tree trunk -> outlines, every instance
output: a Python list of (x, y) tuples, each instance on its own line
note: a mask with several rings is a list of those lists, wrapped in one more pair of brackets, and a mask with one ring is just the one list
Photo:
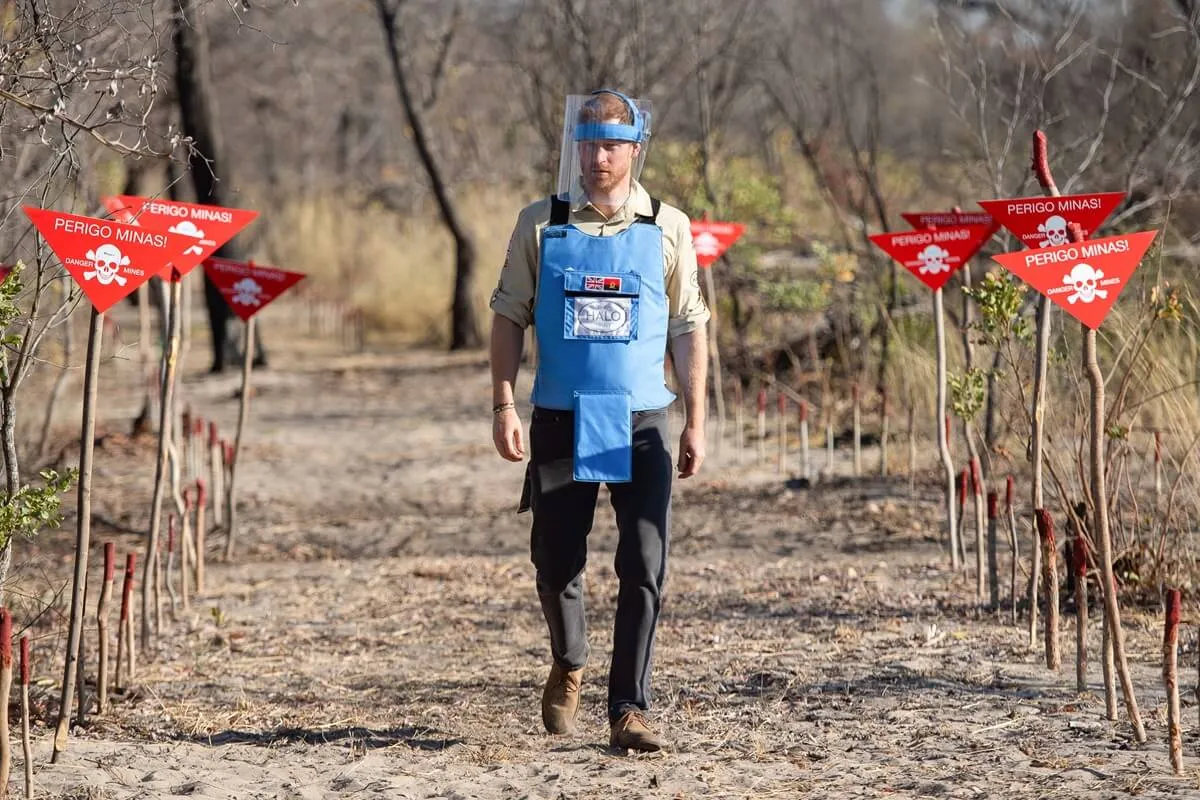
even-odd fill
[[(217, 112), (215, 93), (211, 83), (207, 35), (196, 13), (199, 4), (194, 0), (176, 0), (177, 15), (173, 36), (176, 53), (175, 83), (183, 133), (193, 139), (195, 149), (188, 154), (189, 169), (197, 202), (222, 206), (231, 205), (225, 188), (232, 184), (231, 169), (223, 159), (222, 146), (216, 126)], [(212, 357), (211, 372), (218, 373), (238, 360), (238, 352), (229, 333), (234, 316), (215, 285), (205, 274), (205, 298), (212, 338)], [(214, 255), (244, 261), (244, 254), (234, 238), (216, 251)], [(260, 333), (255, 353), (256, 365), (266, 365), (266, 356)]]
[[(986, 586), (984, 562), (985, 544), (984, 488), (989, 476), (982, 468), (981, 460), (976, 443), (976, 433), (973, 418), (964, 418), (962, 428), (974, 485), (973, 497), (976, 529), (976, 599), (982, 603)], [(973, 323), (973, 310), (970, 298), (964, 290), (962, 296), (962, 336), (964, 352), (964, 375), (974, 369), (975, 355), (974, 346), (971, 336), (971, 327)], [(967, 262), (960, 272), (963, 290), (971, 288), (971, 267)], [(997, 596), (998, 587), (992, 586), (992, 597)]]
[(957, 571), (961, 564), (960, 560), (955, 503), (955, 475), (948, 434), (944, 420), (946, 412), (946, 352), (943, 298), (942, 288), (934, 291), (934, 320), (935, 324), (937, 361), (935, 430), (937, 431), (939, 451), (945, 471), (945, 497), (948, 532), (952, 568)]
[(475, 248), (470, 236), (457, 212), (441, 169), (432, 151), (422, 116), (413, 99), (400, 53), (396, 23), (397, 9), (394, 3), (391, 8), (385, 0), (375, 0), (384, 35), (397, 92), (413, 134), (414, 143), (431, 184), (443, 221), (455, 241), (456, 269), (452, 309), (450, 350), (455, 350), (481, 347), (483, 341), (471, 297), (471, 291), (475, 262)]
[[(16, 430), (15, 387), (6, 387), (0, 399), (0, 408), (3, 418), (0, 428), (4, 458), (6, 489), (9, 497), (14, 496), (20, 487), (19, 456), (16, 443)], [(11, 567), (13, 540), (11, 533), (0, 548), (0, 605), (4, 605), (6, 596), (7, 578)]]

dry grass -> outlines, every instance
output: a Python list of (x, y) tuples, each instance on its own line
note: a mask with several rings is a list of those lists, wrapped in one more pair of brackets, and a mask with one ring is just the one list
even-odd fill
[[(449, 341), (449, 315), (455, 268), (454, 242), (433, 207), (407, 220), (375, 204), (352, 212), (358, 206), (331, 194), (297, 198), (272, 210), (272, 224), (261, 245), (268, 257), (281, 266), (309, 274), (304, 291), (362, 308), (370, 329), (398, 339), (439, 346)], [(476, 270), (473, 295), (481, 324), (485, 329), (487, 304), (501, 268), (513, 224), (524, 201), (514, 193), (498, 191), (463, 192), (458, 198), (458, 211), (466, 221), (476, 246)]]

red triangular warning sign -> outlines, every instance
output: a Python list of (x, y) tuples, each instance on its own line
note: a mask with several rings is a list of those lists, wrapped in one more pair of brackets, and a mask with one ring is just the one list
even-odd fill
[(923, 229), (970, 226), (983, 226), (989, 229), (987, 235), (989, 239), (1000, 227), (999, 223), (989, 214), (985, 212), (910, 212), (901, 214), (902, 218), (910, 224), (914, 229)]
[(876, 234), (868, 237), (877, 245), (933, 290), (941, 289), (948, 281), (953, 273), (969, 261), (983, 246), (991, 235), (991, 227), (974, 225), (892, 233)]
[(1048, 298), (1089, 328), (1098, 329), (1157, 234), (1154, 230), (1050, 247), (998, 254), (992, 257), (1000, 264)]
[(115, 199), (134, 213), (141, 225), (152, 230), (164, 230), (191, 237), (195, 240), (185, 255), (171, 264), (182, 277), (193, 268), (211, 255), (258, 216), (257, 211), (160, 199), (150, 199), (138, 196), (120, 195)]
[(144, 228), (113, 221), (26, 206), (25, 211), (62, 264), (82, 289), (98, 312), (103, 313), (163, 269), (164, 265), (181, 256), (192, 243), (189, 238), (170, 233), (149, 231)]
[(703, 220), (691, 221), (691, 229), (698, 265), (702, 268), (706, 268), (719, 258), (744, 232), (745, 226), (739, 223), (717, 222)]
[(232, 310), (243, 320), (247, 320), (306, 276), (302, 274), (258, 265), (253, 262), (242, 262), (223, 258), (211, 257), (204, 261), (204, 268), (208, 276), (217, 287)]
[(1025, 246), (1034, 248), (1066, 244), (1070, 241), (1069, 226), (1073, 223), (1080, 224), (1084, 238), (1092, 236), (1124, 198), (1124, 192), (1112, 192), (1052, 197), (1043, 196), (983, 201), (977, 203), (990, 213), (1002, 225), (1014, 234)]

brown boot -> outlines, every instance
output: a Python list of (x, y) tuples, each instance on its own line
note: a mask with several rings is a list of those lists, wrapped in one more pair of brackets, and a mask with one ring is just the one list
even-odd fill
[(545, 728), (550, 734), (561, 734), (573, 731), (575, 718), (577, 714), (582, 675), (582, 669), (568, 670), (554, 663), (544, 689), (542, 700), (542, 717)]
[(636, 750), (646, 752), (653, 752), (663, 750), (667, 745), (666, 741), (650, 729), (643, 714), (635, 709), (625, 713), (615, 722), (611, 724), (610, 747)]

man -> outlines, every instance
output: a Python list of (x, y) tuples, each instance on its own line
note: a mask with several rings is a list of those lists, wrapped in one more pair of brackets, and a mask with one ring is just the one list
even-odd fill
[(531, 551), (540, 603), (548, 626), (553, 662), (542, 696), (542, 721), (551, 734), (573, 730), (583, 670), (589, 654), (583, 600), (583, 572), (600, 482), (607, 484), (619, 532), (615, 564), (619, 585), (608, 690), (610, 746), (645, 751), (661, 750), (666, 743), (647, 723), (652, 652), (666, 567), (672, 474), (667, 408), (676, 396), (665, 385), (665, 356), (668, 348), (683, 395), (685, 417), (677, 464), (680, 479), (695, 476), (705, 457), (706, 308), (700, 293), (689, 219), (679, 210), (652, 198), (638, 182), (649, 132), (649, 110), (616, 91), (602, 90), (568, 99), (558, 193), (528, 206), (520, 212), (492, 304), (491, 360), (494, 410), (493, 441), (501, 456), (513, 462), (524, 459), (525, 441), (513, 398), (525, 327), (534, 325), (539, 361), (532, 392), (530, 455), (521, 507), (532, 510)]

